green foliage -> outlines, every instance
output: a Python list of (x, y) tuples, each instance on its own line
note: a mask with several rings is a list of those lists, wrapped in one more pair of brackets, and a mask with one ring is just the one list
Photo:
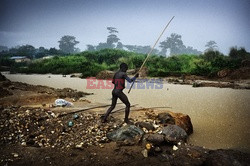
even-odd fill
[(15, 63), (13, 59), (12, 61), (9, 57), (1, 57), (0, 60), (0, 66), (9, 66), (7, 67), (11, 66)]
[(219, 57), (223, 57), (225, 56), (218, 51), (215, 51), (211, 50), (206, 52), (205, 51), (204, 55), (201, 56), (203, 59), (209, 62), (209, 61), (213, 61), (215, 59)]
[(238, 59), (242, 60), (246, 59), (250, 60), (250, 53), (249, 53), (244, 49), (246, 48), (242, 48), (238, 49), (237, 47), (234, 47), (230, 48), (229, 56), (231, 59), (238, 60), (236, 59), (240, 60)]
[(204, 60), (205, 59), (201, 59), (195, 62), (195, 67), (193, 71), (192, 72), (192, 73), (197, 75), (208, 76), (210, 73), (211, 75), (211, 63)]
[[(25, 65), (16, 64), (12, 69), (18, 72), (27, 73), (48, 73), (59, 74), (82, 73), (83, 77), (96, 76), (100, 71), (105, 70), (110, 70), (115, 71), (119, 69), (119, 65), (123, 62), (127, 63), (130, 69), (139, 68), (142, 64), (146, 57), (146, 54), (140, 54), (117, 49), (105, 49), (97, 51), (86, 51), (78, 54), (66, 56), (56, 56), (50, 59), (41, 59), (33, 60), (31, 64)], [(145, 65), (148, 69), (148, 75), (152, 77), (165, 77), (171, 75), (180, 76), (183, 74), (193, 74), (205, 76), (214, 76), (219, 71), (226, 68), (233, 69), (239, 68), (241, 63), (241, 58), (233, 59), (232, 57), (226, 56), (217, 51), (209, 51), (202, 55), (187, 55), (187, 54), (172, 56), (166, 58), (162, 56), (151, 55)]]

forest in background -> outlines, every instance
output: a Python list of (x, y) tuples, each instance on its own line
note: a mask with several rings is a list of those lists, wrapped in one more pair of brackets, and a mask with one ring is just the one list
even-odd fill
[[(109, 70), (114, 71), (118, 69), (120, 63), (124, 62), (128, 64), (130, 69), (134, 69), (140, 67), (151, 48), (150, 46), (127, 45), (120, 42), (117, 29), (113, 27), (106, 27), (109, 33), (106, 42), (101, 42), (97, 45), (87, 45), (87, 49), (82, 52), (75, 46), (79, 43), (74, 36), (65, 35), (58, 41), (59, 45), (59, 49), (53, 48), (47, 49), (43, 47), (36, 48), (31, 45), (26, 45), (14, 47), (10, 49), (4, 46), (0, 46), (0, 58), (1, 72), (7, 69), (14, 73), (36, 73), (43, 74), (48, 73), (59, 74), (82, 73), (82, 77), (96, 76), (101, 70)], [(172, 33), (169, 37), (159, 43), (159, 49), (154, 49), (151, 56), (145, 66), (148, 68), (148, 76), (153, 77), (164, 77), (172, 75), (177, 76), (184, 74), (191, 74), (212, 77), (216, 76), (217, 72), (223, 69), (236, 69), (240, 68), (242, 61), (250, 59), (250, 53), (243, 48), (231, 47), (227, 56), (218, 51), (218, 47), (216, 41), (208, 41), (205, 47), (207, 49), (202, 52), (189, 46), (185, 46), (179, 34)], [(15, 56), (24, 56), (32, 60), (28, 62), (17, 63), (9, 58)], [(48, 55), (50, 58), (46, 58)]]

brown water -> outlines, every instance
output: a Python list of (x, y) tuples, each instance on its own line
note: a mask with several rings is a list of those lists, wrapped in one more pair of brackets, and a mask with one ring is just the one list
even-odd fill
[[(227, 148), (237, 149), (243, 151), (250, 152), (250, 121), (249, 123), (250, 115), (250, 90), (240, 90), (225, 88), (214, 88), (210, 87), (200, 88), (194, 88), (189, 85), (182, 85), (164, 84), (162, 89), (134, 89), (128, 95), (131, 105), (138, 104), (142, 107), (172, 107), (167, 109), (175, 112), (179, 112), (187, 114), (190, 116), (194, 127), (194, 133), (190, 136), (189, 143), (200, 146), (212, 149)], [(68, 87), (87, 92), (92, 92), (95, 94), (86, 97), (93, 102), (103, 103), (107, 104), (111, 102), (111, 89), (86, 89), (87, 81), (84, 79), (64, 77), (60, 75), (35, 75), (5, 74), (6, 77), (12, 81), (18, 81), (36, 85), (44, 85), (56, 88), (63, 88)], [(124, 89), (125, 93), (127, 94), (128, 89)]]

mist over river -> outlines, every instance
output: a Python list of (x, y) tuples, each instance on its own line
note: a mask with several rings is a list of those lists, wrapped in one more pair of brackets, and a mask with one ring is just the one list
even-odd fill
[[(225, 148), (237, 149), (246, 152), (250, 152), (250, 90), (235, 89), (206, 87), (198, 88), (194, 88), (190, 85), (180, 85), (163, 83), (163, 89), (132, 89), (130, 94), (127, 93), (128, 89), (123, 90), (128, 97), (131, 105), (137, 104), (141, 107), (169, 107), (167, 109), (171, 111), (187, 114), (191, 117), (194, 129), (194, 133), (189, 138), (188, 142), (192, 144), (212, 149)], [(111, 89), (86, 89), (87, 84), (87, 80), (78, 78), (62, 77), (62, 75), (55, 75), (49, 74), (43, 75), (33, 74), (35, 75), (13, 74), (3, 73), (6, 77), (12, 81), (17, 81), (35, 85), (43, 85), (58, 88), (65, 88), (67, 87), (94, 94), (85, 97), (92, 102), (107, 104), (111, 103)]]

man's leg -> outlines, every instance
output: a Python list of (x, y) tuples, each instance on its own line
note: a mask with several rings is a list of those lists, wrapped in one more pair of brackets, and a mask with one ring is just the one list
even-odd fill
[(126, 95), (122, 92), (120, 92), (118, 96), (121, 101), (126, 105), (125, 112), (125, 117), (124, 122), (128, 123), (128, 119), (130, 111), (130, 103)]
[(111, 106), (107, 111), (103, 119), (102, 118), (102, 122), (106, 122), (109, 115), (115, 107), (117, 102), (117, 98), (118, 98), (116, 95), (112, 94), (112, 102)]

